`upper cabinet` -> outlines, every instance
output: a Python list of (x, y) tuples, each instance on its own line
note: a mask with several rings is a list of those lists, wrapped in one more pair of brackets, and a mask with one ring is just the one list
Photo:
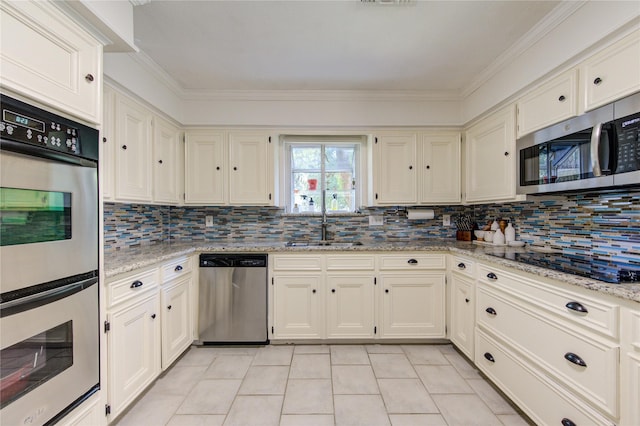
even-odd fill
[(609, 103), (636, 92), (640, 91), (640, 31), (636, 31), (583, 62), (580, 68), (581, 76), (581, 83), (583, 92), (584, 110), (587, 111)]
[(426, 132), (422, 133), (398, 133), (377, 135), (374, 140), (373, 155), (373, 205), (405, 205), (447, 203), (460, 203), (461, 192), (460, 187), (460, 134), (456, 132)]
[(3, 86), (34, 99), (93, 123), (100, 123), (100, 97), (102, 81), (102, 45), (49, 2), (37, 1), (4, 1), (0, 2), (0, 73)]
[(575, 116), (578, 112), (578, 70), (571, 70), (551, 80), (536, 88), (518, 100), (517, 105), (517, 137), (519, 138), (527, 134)]
[(103, 144), (101, 164), (103, 170), (102, 183), (102, 194), (104, 199), (109, 201), (172, 204), (179, 204), (182, 195), (183, 153), (180, 129), (156, 114), (134, 99), (105, 85), (103, 101), (103, 127), (102, 138)]
[(515, 140), (515, 107), (511, 105), (494, 113), (468, 128), (465, 134), (466, 168), (466, 178), (465, 201), (470, 203), (506, 200), (513, 200), (516, 196), (516, 163)]
[(188, 131), (186, 135), (185, 180), (185, 203), (199, 205), (274, 205), (274, 151), (270, 136), (267, 132), (251, 131), (203, 131)]

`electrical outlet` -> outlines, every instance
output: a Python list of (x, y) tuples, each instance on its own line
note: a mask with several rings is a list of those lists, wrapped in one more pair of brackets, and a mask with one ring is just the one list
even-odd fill
[(369, 218), (369, 226), (383, 226), (384, 224), (384, 217), (381, 215), (370, 215)]
[(451, 215), (447, 214), (445, 214), (442, 216), (443, 220), (443, 226), (450, 226), (451, 224)]
[(213, 227), (213, 216), (209, 215), (208, 214), (205, 218), (205, 227)]

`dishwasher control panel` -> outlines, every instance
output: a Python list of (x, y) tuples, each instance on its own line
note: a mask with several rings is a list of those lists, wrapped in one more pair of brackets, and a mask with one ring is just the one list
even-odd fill
[(241, 267), (245, 268), (258, 267), (267, 267), (267, 254), (226, 254), (206, 253), (200, 255), (200, 267)]

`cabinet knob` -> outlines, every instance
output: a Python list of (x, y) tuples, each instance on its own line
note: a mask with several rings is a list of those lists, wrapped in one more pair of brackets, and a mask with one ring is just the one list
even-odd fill
[(414, 167), (410, 165), (409, 168), (409, 170), (412, 170), (413, 168)]
[(572, 301), (573, 302), (569, 302), (564, 306), (569, 309), (574, 311), (577, 312), (586, 314), (588, 311), (583, 305), (578, 302)]
[(385, 293), (389, 293), (389, 289), (385, 289)]
[(235, 172), (238, 168), (234, 166), (233, 169)]
[(313, 289), (312, 292), (314, 295), (316, 293), (316, 289)]
[(505, 151), (504, 154), (505, 156), (509, 156), (509, 152)]
[(572, 363), (577, 365), (581, 367), (587, 367), (586, 363), (581, 357), (574, 353), (569, 352), (564, 355), (565, 359)]
[(92, 82), (94, 81), (94, 76), (90, 73), (86, 75), (85, 78), (86, 81), (91, 83)]
[(564, 102), (566, 99), (567, 98), (563, 95), (561, 95), (558, 99), (559, 102)]
[(430, 169), (430, 165), (428, 165), (427, 164), (426, 169)]
[(122, 148), (124, 150), (128, 149), (127, 148), (127, 145), (122, 145), (121, 149)]
[(151, 318), (154, 319), (156, 318), (156, 314), (155, 313), (151, 315)]
[(179, 272), (183, 270), (183, 267), (181, 265), (177, 265), (174, 269), (175, 272)]
[(331, 292), (334, 293), (336, 292), (336, 289), (332, 289)]
[(564, 426), (577, 426), (576, 423), (571, 420), (567, 418), (563, 418), (561, 421), (561, 424)]
[(142, 286), (143, 284), (143, 282), (139, 280), (135, 280), (130, 286), (131, 289), (137, 288)]
[(220, 167), (218, 166), (217, 165), (216, 170), (220, 170)]
[(107, 138), (105, 137), (102, 138), (103, 143), (106, 143), (107, 142)]
[(468, 303), (470, 302), (470, 299), (469, 298), (465, 298), (465, 302)]
[(484, 358), (493, 363), (495, 363), (495, 360), (493, 356), (489, 352), (485, 352), (487, 353), (484, 353)]
[(594, 85), (598, 85), (602, 83), (603, 80), (599, 77), (596, 77), (593, 82)]
[(159, 164), (163, 164), (163, 160), (159, 160), (158, 162)]
[(462, 263), (460, 263), (456, 266), (460, 269), (466, 269), (466, 265), (465, 264), (461, 262)]
[(496, 316), (497, 314), (496, 310), (494, 308), (490, 307), (487, 307), (485, 311), (489, 314), (493, 316)]
[(495, 280), (494, 281), (498, 279), (497, 275), (491, 272), (487, 274), (487, 278), (491, 280)]
[(172, 305), (168, 305), (167, 308), (169, 310), (173, 309), (172, 308)]

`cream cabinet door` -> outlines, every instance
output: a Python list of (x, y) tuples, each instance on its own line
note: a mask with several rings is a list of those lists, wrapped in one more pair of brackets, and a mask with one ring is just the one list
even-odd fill
[(382, 308), (380, 321), (382, 338), (400, 338), (445, 337), (445, 294), (444, 290), (445, 282), (445, 273), (435, 272), (411, 274), (399, 273), (387, 273), (381, 274), (380, 287), (382, 292), (381, 299)]
[(113, 200), (114, 194), (115, 155), (116, 140), (115, 135), (115, 99), (116, 95), (114, 91), (111, 87), (105, 85), (103, 91), (103, 122), (101, 132), (102, 149), (99, 163), (102, 178), (101, 183), (101, 190), (104, 200), (109, 201)]
[(621, 365), (621, 390), (620, 394), (621, 402), (621, 420), (618, 424), (629, 425), (636, 425), (640, 424), (640, 387), (640, 310), (625, 308), (621, 310), (621, 357), (620, 361)]
[(421, 175), (421, 203), (442, 203), (446, 202), (457, 203), (461, 201), (460, 144), (460, 133), (451, 134), (426, 134), (422, 136), (422, 142), (421, 146), (422, 152)]
[(164, 370), (170, 366), (192, 343), (192, 328), (191, 323), (192, 313), (190, 308), (191, 304), (191, 277), (187, 276), (164, 285), (161, 290), (162, 334), (162, 369)]
[(186, 134), (185, 151), (185, 204), (224, 204), (226, 200), (226, 172), (227, 166), (226, 135), (222, 132), (190, 132)]
[(640, 62), (639, 58), (640, 52), (640, 29), (636, 31), (604, 50), (583, 62), (581, 70), (584, 104), (584, 111), (593, 109), (634, 93), (640, 91)]
[(3, 85), (18, 92), (93, 123), (100, 123), (102, 72), (102, 45), (53, 5), (53, 2), (37, 1), (15, 1), (3, 0), (0, 4), (0, 77)]
[(233, 205), (272, 205), (273, 191), (273, 152), (269, 135), (261, 132), (230, 132), (229, 137), (229, 203)]
[(474, 345), (475, 317), (474, 284), (472, 279), (453, 273), (451, 277), (451, 297), (450, 328), (449, 332), (451, 341), (470, 359), (474, 360)]
[(111, 311), (109, 317), (111, 328), (107, 335), (108, 355), (108, 383), (109, 403), (111, 407), (111, 418), (115, 418), (153, 381), (160, 371), (161, 354), (159, 349), (160, 345), (160, 330), (161, 322), (159, 308), (159, 300), (156, 292), (150, 292), (148, 296), (142, 296), (135, 302)]
[(515, 124), (515, 111), (513, 106), (509, 106), (484, 119), (467, 130), (465, 139), (466, 149), (466, 177), (465, 198), (466, 202), (488, 202), (514, 199), (516, 194), (516, 171)]
[(155, 116), (154, 123), (153, 154), (153, 201), (165, 204), (179, 204), (181, 194), (182, 196), (181, 181), (183, 159), (180, 138), (180, 132), (178, 128), (167, 121)]
[(327, 338), (374, 338), (374, 274), (344, 273), (331, 273), (326, 278), (326, 298)]
[(517, 138), (521, 137), (532, 132), (554, 124), (578, 115), (578, 71), (574, 69), (549, 81), (520, 98), (517, 103)]
[(373, 171), (374, 193), (374, 204), (378, 205), (401, 204), (417, 204), (417, 170), (418, 164), (416, 134), (398, 134), (396, 135), (379, 135), (375, 138), (374, 149), (374, 166)]
[(152, 135), (152, 113), (143, 106), (126, 96), (117, 93), (116, 98), (116, 131), (115, 166), (116, 200), (125, 201), (152, 201), (151, 141)]
[(291, 275), (275, 275), (274, 280), (274, 321), (272, 333), (274, 338), (301, 339), (315, 339), (323, 337), (323, 329), (321, 324), (323, 308), (322, 301), (322, 274), (293, 274)]

